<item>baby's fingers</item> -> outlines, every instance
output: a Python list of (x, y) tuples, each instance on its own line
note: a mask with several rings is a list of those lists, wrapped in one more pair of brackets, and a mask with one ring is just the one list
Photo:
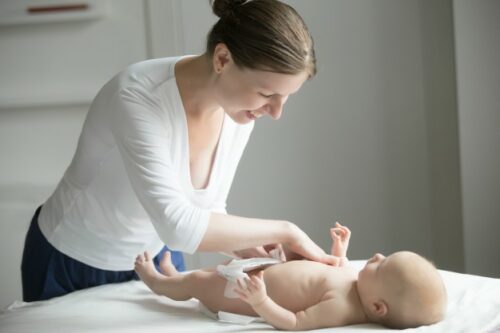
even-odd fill
[(251, 277), (251, 281), (250, 282), (253, 289), (256, 290), (260, 289), (260, 288), (263, 283), (262, 278), (261, 278), (257, 275), (255, 275)]
[(237, 286), (243, 291), (247, 291), (248, 289), (248, 284), (246, 280), (242, 278), (238, 278), (236, 282), (237, 282)]
[(338, 233), (342, 231), (338, 228), (331, 228), (330, 230), (332, 238), (338, 238), (340, 237)]
[(250, 293), (256, 292), (255, 291), (256, 287), (254, 281), (253, 281), (249, 278), (245, 278), (246, 288), (246, 290)]
[(349, 228), (343, 225), (342, 225), (338, 222), (336, 222), (335, 227), (341, 229), (350, 233), (350, 232)]
[(247, 293), (246, 293), (240, 289), (238, 288), (234, 288), (233, 291), (237, 294), (239, 298), (245, 301), (247, 301), (248, 297)]

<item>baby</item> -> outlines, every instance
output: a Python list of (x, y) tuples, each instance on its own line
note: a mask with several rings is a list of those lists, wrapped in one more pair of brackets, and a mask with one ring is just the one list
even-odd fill
[(214, 269), (199, 270), (186, 274), (178, 273), (170, 260), (170, 253), (166, 253), (161, 264), (164, 274), (157, 273), (151, 255), (147, 252), (138, 256), (135, 263), (135, 270), (147, 286), (156, 294), (163, 295), (175, 300), (187, 300), (193, 297), (197, 299), (213, 312), (223, 311), (252, 316), (260, 316), (276, 328), (284, 330), (305, 330), (365, 323), (378, 323), (388, 327), (401, 329), (436, 323), (443, 318), (446, 306), (447, 296), (443, 282), (435, 267), (423, 257), (411, 252), (397, 252), (387, 257), (375, 253), (360, 272), (346, 265), (347, 261), (346, 254), (350, 237), (350, 230), (338, 223), (331, 230), (333, 240), (332, 255), (340, 258), (338, 267), (330, 266), (321, 263), (303, 260), (290, 261), (265, 267), (261, 267), (247, 272), (249, 277), (238, 279), (234, 289), (237, 298), (224, 297), (227, 281)]

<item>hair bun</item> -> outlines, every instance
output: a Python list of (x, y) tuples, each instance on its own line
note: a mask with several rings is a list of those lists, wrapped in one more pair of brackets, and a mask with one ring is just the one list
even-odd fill
[(228, 15), (230, 13), (237, 7), (242, 5), (246, 3), (248, 0), (210, 0), (210, 3), (212, 7), (213, 13), (217, 16), (221, 18)]

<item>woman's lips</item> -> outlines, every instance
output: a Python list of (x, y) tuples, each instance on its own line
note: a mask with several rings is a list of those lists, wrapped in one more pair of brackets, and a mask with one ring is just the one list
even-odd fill
[(247, 110), (246, 113), (247, 117), (251, 120), (256, 120), (257, 118), (251, 111)]

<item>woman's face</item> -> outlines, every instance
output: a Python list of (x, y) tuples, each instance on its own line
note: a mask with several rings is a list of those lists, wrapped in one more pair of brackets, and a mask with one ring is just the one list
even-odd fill
[(298, 91), (307, 78), (307, 73), (305, 72), (296, 75), (282, 74), (271, 72), (238, 68), (232, 61), (228, 61), (217, 74), (214, 92), (218, 103), (233, 120), (240, 124), (246, 124), (265, 115), (269, 116), (276, 120), (280, 118), (285, 103), (290, 95)]

